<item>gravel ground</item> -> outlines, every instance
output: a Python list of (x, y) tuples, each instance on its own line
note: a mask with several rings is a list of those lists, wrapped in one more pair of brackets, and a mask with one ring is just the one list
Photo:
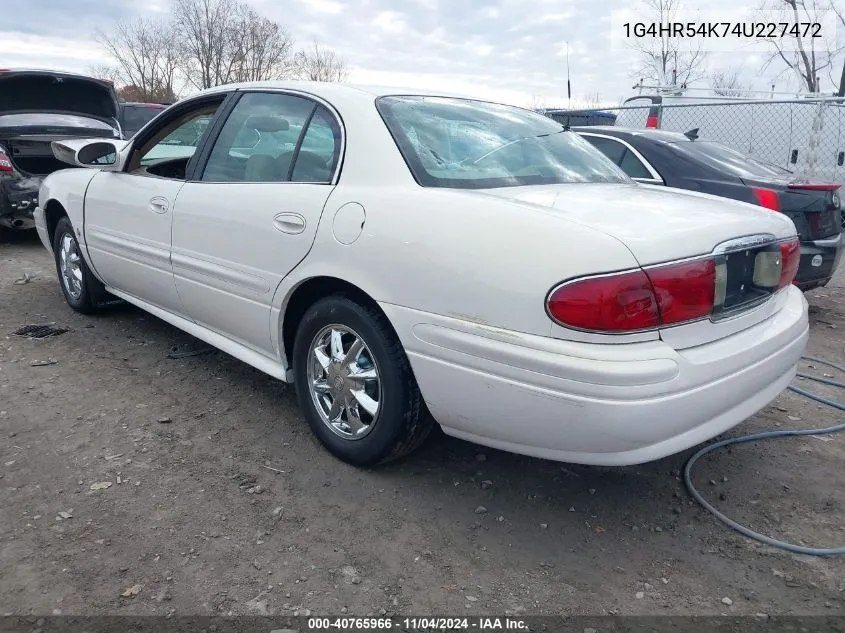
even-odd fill
[[(755, 543), (728, 530), (691, 502), (678, 475), (688, 453), (641, 466), (622, 468), (582, 467), (510, 455), (437, 435), (416, 456), (374, 471), (355, 469), (334, 459), (317, 444), (299, 413), (292, 389), (220, 352), (172, 360), (168, 353), (203, 348), (201, 342), (132, 307), (120, 306), (100, 317), (82, 317), (65, 306), (50, 258), (37, 239), (17, 237), (0, 246), (0, 612), (19, 614), (416, 614), (836, 614), (845, 610), (845, 561), (789, 555)], [(845, 543), (844, 435), (750, 444), (705, 458), (697, 468), (697, 483), (720, 508), (774, 536), (826, 547)], [(808, 353), (844, 363), (845, 272), (828, 287), (809, 293), (813, 323)], [(787, 393), (733, 431), (736, 435), (768, 429), (833, 424), (841, 415)], [(70, 331), (40, 341), (10, 334), (21, 325), (51, 322)]]

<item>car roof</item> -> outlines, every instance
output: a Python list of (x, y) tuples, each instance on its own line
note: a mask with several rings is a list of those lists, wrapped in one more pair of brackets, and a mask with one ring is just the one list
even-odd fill
[(651, 129), (639, 129), (611, 126), (572, 126), (571, 129), (577, 132), (592, 132), (614, 136), (621, 138), (627, 138), (638, 137), (658, 142), (674, 143), (677, 142), (689, 142), (689, 139), (682, 133)]
[(210, 88), (190, 96), (191, 98), (201, 95), (236, 90), (256, 89), (283, 90), (294, 90), (308, 93), (327, 100), (338, 97), (353, 98), (357, 96), (370, 99), (374, 97), (387, 96), (425, 96), (470, 99), (481, 101), (487, 100), (465, 94), (446, 91), (378, 85), (309, 81), (279, 80), (277, 81), (261, 81), (227, 84)]

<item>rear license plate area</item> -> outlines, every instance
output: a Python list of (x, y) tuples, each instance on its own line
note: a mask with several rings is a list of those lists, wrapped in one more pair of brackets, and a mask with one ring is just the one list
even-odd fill
[(716, 286), (712, 319), (716, 320), (725, 318), (764, 302), (777, 290), (782, 266), (780, 246), (776, 243), (723, 253), (715, 257), (716, 269)]

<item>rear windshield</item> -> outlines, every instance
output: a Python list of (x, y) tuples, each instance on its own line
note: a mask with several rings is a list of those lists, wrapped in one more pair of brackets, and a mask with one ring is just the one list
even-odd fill
[(377, 100), (377, 107), (418, 183), (424, 186), (471, 189), (529, 185), (592, 182), (629, 182), (627, 175), (584, 139), (546, 116), (518, 108), (471, 100), (436, 97), (404, 96), (400, 97), (382, 97)]
[(137, 131), (141, 129), (144, 125), (163, 111), (163, 108), (159, 108), (144, 106), (124, 106), (122, 116), (122, 126), (124, 130)]
[(729, 173), (741, 178), (756, 179), (782, 179), (791, 173), (787, 170), (775, 165), (763, 162), (716, 142), (697, 140), (693, 141), (679, 141), (671, 144), (677, 151), (722, 173)]

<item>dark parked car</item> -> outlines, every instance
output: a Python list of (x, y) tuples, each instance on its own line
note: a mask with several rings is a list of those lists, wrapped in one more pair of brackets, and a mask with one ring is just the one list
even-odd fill
[(135, 102), (121, 102), (120, 107), (119, 120), (124, 139), (130, 138), (145, 125), (159, 114), (166, 108), (168, 104)]
[(541, 112), (556, 121), (565, 125), (572, 126), (609, 126), (615, 124), (617, 118), (616, 114), (609, 112), (597, 110), (579, 110), (557, 109), (546, 109)]
[(33, 211), (37, 203), (38, 191), (43, 177), (54, 171), (69, 167), (54, 157), (50, 141), (78, 137), (97, 137), (120, 138), (118, 122), (118, 97), (111, 83), (85, 76), (54, 71), (0, 69), (0, 229), (30, 229), (34, 227)]
[(572, 128), (595, 146), (633, 178), (642, 183), (686, 189), (752, 203), (783, 213), (794, 221), (801, 243), (801, 261), (795, 284), (803, 290), (826, 285), (840, 262), (845, 245), (842, 231), (845, 226), (845, 212), (840, 205), (839, 184), (798, 181), (794, 174), (782, 168), (752, 159), (722, 144), (697, 138), (697, 129), (684, 134), (662, 131), (590, 126)]

